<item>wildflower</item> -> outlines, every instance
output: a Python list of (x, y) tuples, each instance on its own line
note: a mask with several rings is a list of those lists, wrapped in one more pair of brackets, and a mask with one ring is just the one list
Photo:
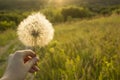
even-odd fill
[(53, 38), (54, 34), (54, 30), (51, 23), (47, 20), (45, 16), (40, 13), (35, 13), (29, 16), (20, 23), (17, 30), (18, 30), (17, 32), (19, 39), (24, 45), (32, 47), (37, 46), (42, 47), (48, 44)]

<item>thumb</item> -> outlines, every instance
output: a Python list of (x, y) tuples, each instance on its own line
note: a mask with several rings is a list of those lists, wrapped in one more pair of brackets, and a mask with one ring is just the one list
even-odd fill
[(39, 60), (37, 59), (39, 58), (35, 57), (25, 63), (25, 67), (28, 72), (32, 66)]

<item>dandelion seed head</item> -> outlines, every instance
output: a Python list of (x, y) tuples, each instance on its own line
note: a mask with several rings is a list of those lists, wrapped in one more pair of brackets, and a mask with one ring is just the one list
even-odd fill
[(38, 46), (42, 47), (48, 44), (53, 38), (54, 34), (54, 30), (51, 23), (47, 20), (45, 16), (40, 13), (35, 13), (29, 16), (20, 23), (18, 27), (17, 32), (19, 39), (24, 45), (32, 47), (33, 46)]

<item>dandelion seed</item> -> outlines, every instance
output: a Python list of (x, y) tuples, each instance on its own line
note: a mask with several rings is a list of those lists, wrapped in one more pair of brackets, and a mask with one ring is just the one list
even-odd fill
[(54, 30), (51, 23), (47, 20), (45, 16), (40, 13), (37, 13), (33, 14), (29, 16), (21, 22), (19, 26), (18, 27), (18, 31), (17, 31), (19, 39), (24, 45), (29, 46), (31, 47), (36, 46), (42, 47), (48, 44), (53, 38), (54, 34)]

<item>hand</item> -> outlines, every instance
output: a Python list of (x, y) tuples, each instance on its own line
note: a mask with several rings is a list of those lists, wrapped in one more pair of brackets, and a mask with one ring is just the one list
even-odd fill
[(38, 59), (35, 54), (32, 50), (19, 50), (21, 51), (16, 51), (15, 53), (10, 55), (8, 61), (8, 65), (6, 69), (5, 73), (1, 80), (24, 80), (28, 72), (33, 73), (39, 70), (38, 66), (37, 65)]

